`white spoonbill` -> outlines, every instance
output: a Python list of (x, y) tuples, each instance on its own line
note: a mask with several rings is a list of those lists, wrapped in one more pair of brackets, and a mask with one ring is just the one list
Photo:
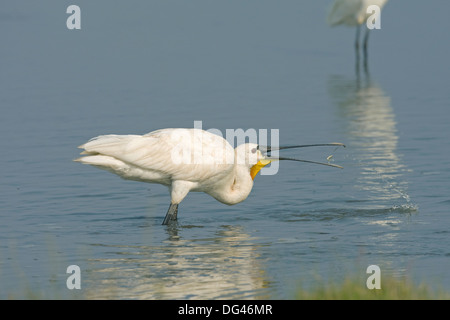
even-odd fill
[(125, 179), (161, 184), (169, 187), (171, 198), (171, 202), (163, 223), (164, 225), (177, 219), (178, 205), (190, 191), (205, 192), (221, 202), (230, 205), (237, 204), (247, 198), (253, 186), (253, 180), (258, 172), (272, 161), (277, 160), (289, 160), (313, 163), (342, 168), (333, 164), (289, 158), (273, 158), (263, 155), (262, 152), (269, 153), (274, 150), (312, 146), (345, 146), (340, 143), (290, 146), (284, 147), (265, 147), (250, 143), (242, 144), (234, 149), (226, 140), (219, 136), (200, 129), (169, 128), (154, 131), (144, 135), (102, 135), (94, 138), (79, 147), (85, 150), (81, 154), (86, 156), (74, 160), (85, 164), (89, 164), (114, 173)]
[[(367, 8), (372, 5), (377, 5), (381, 10), (388, 0), (336, 0), (333, 4), (327, 18), (327, 21), (330, 26), (344, 25), (357, 27), (356, 28), (355, 50), (359, 50), (360, 26), (367, 21), (368, 17), (372, 14), (367, 13)], [(367, 57), (367, 46), (370, 28), (367, 28), (364, 38), (363, 47), (365, 55)]]

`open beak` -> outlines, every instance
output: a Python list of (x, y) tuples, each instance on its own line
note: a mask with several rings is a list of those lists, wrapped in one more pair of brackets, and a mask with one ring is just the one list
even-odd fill
[[(343, 167), (341, 166), (329, 163), (313, 161), (309, 160), (298, 159), (285, 157), (274, 157), (266, 156), (262, 159), (256, 164), (251, 168), (250, 173), (253, 180), (258, 172), (265, 166), (269, 164), (273, 161), (283, 160), (287, 160), (301, 162), (316, 164), (338, 168), (343, 169)], [(323, 146), (330, 146), (341, 147), (339, 146), (345, 147), (345, 145), (341, 143), (327, 143), (325, 144), (298, 145), (290, 146), (273, 147), (267, 146), (259, 146), (259, 150), (267, 154), (271, 154), (271, 151), (298, 148), (308, 147)]]
[(327, 143), (323, 144), (315, 144), (303, 145), (283, 146), (278, 147), (264, 146), (259, 146), (260, 151), (266, 153), (270, 153), (271, 151), (278, 150), (282, 150), (296, 148), (312, 147), (321, 146), (330, 146), (341, 147), (339, 146), (345, 147), (345, 145), (341, 143)]

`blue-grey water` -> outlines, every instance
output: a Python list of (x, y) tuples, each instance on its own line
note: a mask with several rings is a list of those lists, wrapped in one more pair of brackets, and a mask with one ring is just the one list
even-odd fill
[[(350, 275), (367, 278), (366, 267), (378, 264), (382, 275), (408, 279), (450, 291), (450, 84), (449, 3), (445, 1), (389, 1), (382, 13), (382, 27), (370, 35), (368, 68), (356, 70), (353, 46), (355, 30), (348, 28), (329, 28), (324, 21), (331, 1), (241, 1), (175, 0), (155, 1), (8, 1), (0, 5), (0, 298), (97, 298), (172, 299), (293, 298), (298, 287), (340, 280)], [(276, 175), (257, 176), (249, 199), (235, 206), (225, 206), (205, 194), (191, 193), (180, 205), (178, 226), (170, 228), (160, 225), (170, 202), (166, 187), (123, 180), (105, 171), (73, 162), (80, 151), (77, 146), (100, 134), (142, 134), (165, 127), (193, 127), (194, 120), (201, 120), (204, 129), (279, 129), (281, 145), (342, 141), (347, 148), (287, 150), (281, 154), (324, 162), (332, 154), (331, 162), (344, 166), (344, 170), (308, 164), (282, 162)], [(66, 29), (67, 7), (73, 3), (81, 7), (81, 30)], [(81, 272), (81, 290), (66, 288), (68, 265), (79, 265)]]

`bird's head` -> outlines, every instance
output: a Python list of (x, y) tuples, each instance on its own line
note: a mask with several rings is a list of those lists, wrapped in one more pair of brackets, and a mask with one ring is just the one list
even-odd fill
[(328, 143), (324, 144), (302, 145), (275, 147), (262, 146), (252, 143), (248, 143), (238, 146), (235, 150), (237, 165), (244, 165), (248, 167), (253, 180), (261, 169), (273, 161), (286, 160), (318, 164), (342, 169), (342, 167), (338, 165), (307, 160), (283, 157), (274, 157), (270, 156), (270, 152), (286, 149), (319, 146), (326, 146), (345, 147), (345, 145), (341, 143)]

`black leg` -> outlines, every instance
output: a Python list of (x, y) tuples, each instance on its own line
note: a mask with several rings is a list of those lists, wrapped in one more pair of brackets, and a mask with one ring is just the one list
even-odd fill
[(360, 56), (359, 44), (360, 32), (360, 26), (358, 25), (356, 29), (355, 46), (355, 61), (356, 73), (359, 74)]
[(170, 221), (174, 221), (177, 220), (178, 206), (178, 204), (170, 204), (170, 205), (167, 212), (163, 222), (162, 225), (167, 225)]
[(364, 70), (367, 76), (369, 72), (368, 69), (368, 40), (370, 32), (370, 30), (371, 29), (367, 28), (364, 39), (363, 50), (364, 57), (363, 55), (364, 63)]
[(355, 50), (359, 51), (359, 46), (360, 30), (361, 26), (359, 24), (356, 29), (355, 44)]
[(364, 59), (368, 60), (367, 59), (368, 55), (368, 40), (370, 32), (370, 30), (371, 29), (367, 28), (365, 33), (363, 47)]

